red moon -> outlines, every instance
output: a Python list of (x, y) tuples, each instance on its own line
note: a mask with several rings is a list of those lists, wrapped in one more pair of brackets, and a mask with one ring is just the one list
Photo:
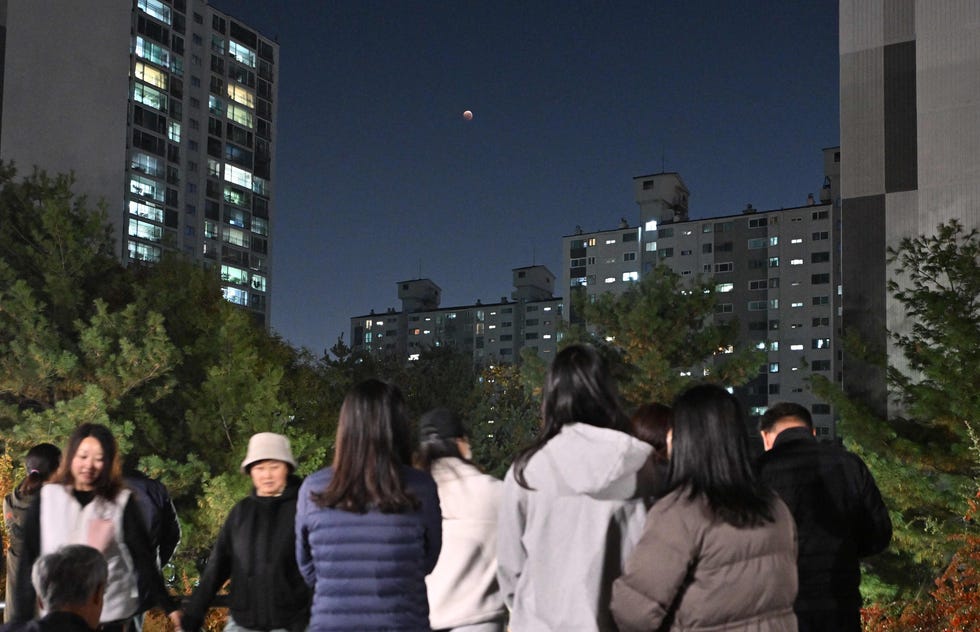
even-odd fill
[(472, 120), (474, 115), (472, 111), (468, 110), (467, 110), (463, 112), (463, 118), (468, 121)]

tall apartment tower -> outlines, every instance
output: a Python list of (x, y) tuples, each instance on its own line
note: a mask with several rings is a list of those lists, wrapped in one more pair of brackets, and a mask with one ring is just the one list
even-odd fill
[(716, 321), (739, 321), (739, 340), (766, 353), (759, 374), (738, 392), (753, 418), (761, 415), (770, 404), (787, 399), (810, 408), (819, 437), (832, 438), (836, 433), (832, 407), (814, 395), (807, 380), (814, 374), (839, 381), (839, 361), (836, 351), (840, 326), (840, 207), (837, 201), (840, 153), (837, 147), (824, 149), (824, 183), (819, 195), (801, 196), (801, 206), (763, 211), (749, 206), (740, 212), (690, 221), (687, 212), (688, 191), (677, 173), (663, 173), (634, 177), (634, 194), (640, 210), (641, 225), (591, 233), (579, 233), (563, 237), (563, 283), (569, 291), (584, 292), (588, 301), (595, 294), (624, 292), (656, 266), (666, 266), (684, 278), (711, 278), (718, 296)]
[(51, 173), (75, 172), (77, 192), (105, 201), (117, 242), (117, 256), (124, 262), (156, 262), (167, 252), (179, 253), (219, 270), (225, 298), (249, 310), (263, 324), (269, 323), (271, 283), (269, 264), (273, 189), (278, 45), (233, 17), (212, 9), (205, 0), (101, 0), (87, 3), (70, 0), (0, 0), (0, 27), (3, 31), (0, 115), (0, 159), (15, 161), (22, 176), (36, 166)]
[[(969, 229), (980, 228), (980, 53), (976, 38), (980, 27), (980, 3), (945, 0), (840, 0), (840, 88), (843, 297), (843, 328), (880, 350), (888, 349), (891, 362), (901, 365), (899, 355), (889, 348), (885, 330), (902, 331), (906, 318), (901, 306), (886, 294), (886, 281), (891, 272), (886, 264), (886, 249), (905, 237), (933, 233), (938, 224), (957, 218)], [(844, 383), (852, 393), (862, 397), (882, 415), (888, 408), (884, 371), (844, 357)]]

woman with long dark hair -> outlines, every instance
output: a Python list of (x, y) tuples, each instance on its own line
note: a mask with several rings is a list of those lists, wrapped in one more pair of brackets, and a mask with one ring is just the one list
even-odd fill
[(434, 630), (460, 632), (503, 632), (506, 624), (506, 610), (496, 577), (497, 562), (496, 555), (497, 521), (502, 485), (501, 481), (485, 474), (470, 460), (472, 456), (466, 431), (459, 416), (444, 408), (438, 408), (425, 413), (419, 421), (419, 442), (415, 458), (416, 466), (430, 473), (436, 481), (442, 513), (442, 550), (437, 565), (427, 579), (430, 620)]
[(545, 380), (542, 405), (542, 427), (536, 440), (518, 456), (505, 478), (498, 533), (498, 578), (511, 614), (510, 625), (514, 630), (616, 630), (608, 606), (612, 581), (622, 572), (622, 563), (642, 531), (646, 509), (643, 498), (652, 493), (651, 446), (629, 435), (629, 422), (622, 409), (614, 383), (598, 353), (588, 345), (570, 345), (557, 354)]
[(6, 559), (6, 590), (7, 602), (4, 611), (4, 621), (12, 621), (17, 613), (13, 597), (16, 591), (16, 583), (23, 544), (23, 522), (27, 511), (43, 484), (59, 466), (62, 450), (49, 443), (41, 443), (30, 448), (25, 457), (24, 464), (27, 474), (17, 487), (4, 498), (3, 507), (8, 544)]
[(70, 437), (61, 466), (48, 483), (44, 485), (25, 516), (24, 529), (24, 554), (19, 567), (15, 598), (16, 621), (27, 621), (33, 617), (36, 598), (30, 575), (31, 566), (40, 555), (50, 553), (67, 544), (87, 544), (102, 552), (108, 564), (109, 574), (105, 590), (101, 619), (103, 632), (125, 631), (140, 607), (136, 579), (141, 576), (148, 580), (152, 603), (171, 615), (176, 624), (176, 608), (165, 587), (138, 504), (124, 485), (116, 441), (110, 430), (103, 425), (87, 423), (79, 426)]
[(296, 529), (296, 556), (301, 573), (313, 592), (310, 629), (317, 630), (429, 629), (425, 576), (434, 569), (441, 547), (441, 514), (436, 486), (430, 474), (411, 468), (413, 442), (402, 395), (396, 386), (372, 379), (356, 385), (346, 397), (340, 410), (333, 465), (308, 477), (301, 486), (297, 502)]
[(747, 428), (739, 402), (723, 388), (714, 385), (697, 385), (683, 392), (673, 404), (673, 425), (668, 438), (670, 461), (666, 495), (651, 508), (641, 539), (627, 561), (625, 574), (614, 583), (611, 608), (621, 631), (658, 630), (751, 630), (759, 632), (795, 632), (797, 626), (793, 606), (797, 588), (795, 523), (786, 505), (755, 476), (750, 455)]

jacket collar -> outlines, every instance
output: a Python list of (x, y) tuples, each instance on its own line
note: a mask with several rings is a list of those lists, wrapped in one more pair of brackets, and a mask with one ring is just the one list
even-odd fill
[(783, 444), (796, 441), (817, 441), (810, 428), (803, 426), (786, 428), (778, 434), (773, 444), (774, 448)]

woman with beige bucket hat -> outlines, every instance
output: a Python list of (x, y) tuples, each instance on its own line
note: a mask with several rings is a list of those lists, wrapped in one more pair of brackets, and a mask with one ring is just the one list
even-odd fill
[(199, 629), (209, 606), (218, 590), (230, 578), (229, 617), (225, 631), (248, 631), (252, 630), (294, 632), (307, 629), (309, 617), (310, 592), (296, 565), (294, 525), (297, 494), (302, 480), (294, 474), (296, 464), (287, 437), (276, 433), (262, 432), (251, 436), (241, 470), (252, 478), (253, 492), (234, 506), (220, 531), (205, 570), (183, 613), (183, 629), (189, 632)]

